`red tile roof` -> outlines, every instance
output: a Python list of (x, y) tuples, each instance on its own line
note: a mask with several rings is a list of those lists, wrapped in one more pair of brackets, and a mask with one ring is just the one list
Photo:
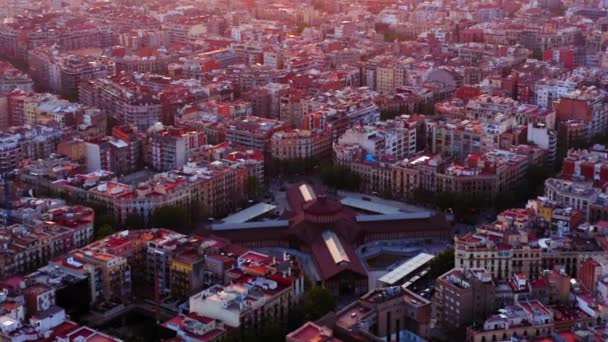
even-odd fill
[(345, 263), (342, 265), (335, 263), (330, 252), (320, 235), (319, 237), (312, 242), (311, 247), (312, 253), (316, 263), (317, 263), (321, 276), (324, 280), (328, 280), (342, 272), (347, 271), (366, 277), (367, 273), (352, 246), (342, 241), (342, 245), (350, 261)]

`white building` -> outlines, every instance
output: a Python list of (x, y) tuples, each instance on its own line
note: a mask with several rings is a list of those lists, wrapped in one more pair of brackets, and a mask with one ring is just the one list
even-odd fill
[(485, 321), (483, 330), (487, 331), (498, 330), (506, 330), (526, 323), (534, 325), (540, 325), (553, 323), (553, 315), (551, 310), (550, 310), (541, 303), (535, 300), (536, 301), (524, 302), (509, 306), (499, 310), (500, 314), (492, 317)]
[(566, 207), (571, 207), (582, 211), (588, 219), (589, 215), (590, 205), (595, 201), (601, 192), (601, 190), (594, 188), (591, 183), (575, 182), (554, 178), (550, 178), (545, 181), (545, 195), (549, 200), (557, 202), (560, 205)]
[(537, 105), (543, 108), (550, 108), (555, 100), (556, 100), (563, 96), (568, 94), (576, 89), (578, 83), (571, 81), (545, 80), (542, 80), (535, 85), (535, 96)]
[(557, 150), (557, 136), (556, 132), (550, 129), (546, 126), (544, 124), (538, 123), (537, 124), (529, 123), (527, 130), (527, 139), (528, 143), (532, 143), (537, 146), (543, 149), (547, 150), (547, 158), (550, 163), (552, 163), (555, 161)]
[[(297, 301), (303, 293), (304, 286), (302, 275), (295, 277), (291, 270), (284, 272), (276, 272), (276, 258), (272, 258), (260, 253), (250, 251), (238, 257), (237, 271), (239, 275), (247, 274), (232, 281), (229, 285), (223, 286), (218, 284), (204, 290), (189, 299), (190, 312), (202, 316), (216, 319), (228, 326), (235, 328), (242, 326), (249, 327), (259, 324), (265, 320), (282, 319), (287, 313), (289, 306)], [(265, 276), (259, 276), (261, 268), (266, 270)], [(285, 262), (287, 259), (278, 262)]]
[(345, 133), (338, 139), (338, 144), (343, 145), (359, 145), (369, 154), (376, 156), (394, 156), (398, 158), (406, 158), (416, 154), (416, 127), (408, 128), (407, 118), (398, 117), (394, 120), (384, 121), (380, 121), (369, 125), (361, 126), (357, 126), (347, 129)]

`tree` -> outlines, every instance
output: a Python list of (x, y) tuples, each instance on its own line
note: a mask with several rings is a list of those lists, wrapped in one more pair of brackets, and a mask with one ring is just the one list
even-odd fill
[(498, 193), (495, 199), (495, 208), (500, 211), (514, 207), (517, 202), (517, 198), (515, 192), (513, 191), (503, 191)]
[(179, 206), (164, 206), (154, 211), (151, 221), (151, 225), (154, 227), (161, 227), (170, 229), (174, 230), (178, 232), (187, 232), (191, 225), (190, 216), (186, 208)]
[(437, 194), (436, 193), (435, 201), (436, 205), (440, 210), (444, 211), (450, 208), (454, 209), (458, 200), (457, 201), (458, 194), (450, 192), (444, 191)]
[(208, 218), (207, 212), (206, 208), (203, 203), (201, 199), (195, 199), (191, 204), (190, 216), (191, 218), (191, 223), (197, 223), (202, 221), (203, 220)]
[(336, 305), (336, 298), (330, 291), (322, 287), (316, 286), (305, 293), (302, 302), (302, 308), (303, 308), (306, 322), (307, 320), (313, 321), (318, 319), (334, 309)]
[(291, 332), (295, 330), (301, 326), (305, 322), (306, 316), (304, 309), (301, 305), (296, 304), (290, 307), (288, 312), (287, 323), (287, 331)]
[(307, 158), (281, 159), (273, 158), (270, 164), (270, 171), (272, 175), (277, 176), (290, 176), (295, 175), (310, 174), (313, 170), (315, 164), (318, 160), (311, 158)]
[(420, 109), (420, 113), (422, 114), (429, 115), (434, 115), (435, 113), (435, 104), (432, 102), (425, 102)]
[(386, 110), (382, 110), (380, 114), (381, 116), (381, 120), (386, 120), (393, 119), (397, 116), (401, 114), (401, 111), (399, 110), (393, 110), (390, 109)]
[(106, 207), (96, 202), (85, 202), (81, 205), (92, 208), (95, 213), (95, 226), (98, 227), (102, 225), (107, 224), (113, 225), (114, 221), (113, 217), (108, 211)]
[(261, 322), (261, 326), (243, 328), (239, 330), (235, 330), (228, 334), (228, 336), (222, 341), (227, 342), (256, 342), (279, 341), (284, 339), (286, 334), (289, 333), (285, 325), (275, 320), (268, 319)]
[(137, 229), (142, 228), (145, 226), (145, 222), (144, 217), (140, 214), (135, 213), (131, 213), (129, 214), (128, 214), (125, 220), (125, 226), (128, 228), (132, 228)]
[(320, 175), (323, 183), (334, 188), (355, 191), (359, 190), (362, 180), (360, 175), (346, 167), (338, 165), (330, 164), (325, 164), (321, 166)]
[(454, 249), (449, 249), (439, 254), (429, 262), (429, 267), (430, 269), (428, 274), (432, 278), (436, 278), (440, 276), (450, 270), (454, 268)]
[(527, 178), (528, 178), (528, 182), (534, 189), (538, 194), (539, 187), (540, 185), (541, 191), (545, 180), (553, 176), (553, 173), (551, 169), (545, 166), (535, 165), (537, 166), (532, 166), (528, 169), (528, 173)]
[(95, 239), (98, 240), (105, 238), (107, 236), (111, 235), (113, 232), (114, 231), (112, 226), (108, 224), (104, 224), (96, 228), (95, 235)]
[(434, 199), (434, 194), (433, 192), (423, 188), (419, 187), (420, 188), (416, 188), (413, 192), (413, 198), (415, 203), (419, 204), (428, 205), (432, 203)]
[(116, 224), (114, 217), (107, 213), (101, 212), (100, 211), (98, 215), (96, 210), (95, 223), (95, 227), (99, 227), (103, 225), (108, 225), (113, 227), (117, 225)]
[(346, 190), (355, 191), (359, 191), (362, 180), (360, 175), (346, 168), (344, 168), (339, 170), (339, 175), (343, 175), (344, 182), (342, 187), (346, 189)]
[(257, 177), (252, 175), (247, 178), (247, 187), (248, 195), (250, 199), (257, 198), (260, 192), (260, 183)]
[(391, 189), (387, 187), (382, 193), (382, 197), (386, 199), (394, 199), (394, 194), (391, 190)]

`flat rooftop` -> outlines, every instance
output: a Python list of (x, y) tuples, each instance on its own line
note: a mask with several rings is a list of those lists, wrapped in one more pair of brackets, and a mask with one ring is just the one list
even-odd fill
[(227, 217), (222, 220), (225, 223), (242, 223), (250, 221), (271, 211), (278, 207), (275, 205), (264, 203), (259, 203), (240, 211)]
[[(363, 210), (368, 210), (370, 203), (383, 205), (384, 206), (395, 208), (400, 212), (411, 213), (411, 212), (428, 211), (427, 208), (417, 206), (399, 201), (394, 200), (390, 200), (376, 196), (368, 194), (355, 192), (343, 191), (338, 191), (338, 197), (345, 199), (349, 198), (361, 200), (365, 201), (369, 205)], [(395, 211), (390, 212), (395, 214)]]
[(427, 219), (432, 217), (432, 212), (428, 211), (420, 211), (422, 212), (406, 213), (401, 212), (392, 214), (360, 215), (356, 215), (356, 222), (368, 222), (391, 221), (409, 220), (422, 219)]
[(275, 228), (289, 228), (289, 220), (270, 220), (268, 221), (251, 222), (235, 223), (227, 223), (211, 224), (211, 230), (216, 231), (231, 230), (252, 229)]
[(336, 325), (341, 328), (348, 330), (355, 326), (363, 319), (368, 315), (371, 310), (367, 308), (356, 302), (355, 304), (339, 313), (337, 318)]
[(435, 257), (433, 255), (425, 253), (421, 253), (406, 261), (392, 271), (379, 278), (379, 282), (389, 285), (393, 285), (400, 280), (404, 278), (426, 264)]
[(402, 212), (400, 208), (394, 207), (380, 203), (374, 202), (353, 197), (347, 197), (339, 201), (342, 205), (358, 209), (376, 213), (381, 214), (396, 214)]

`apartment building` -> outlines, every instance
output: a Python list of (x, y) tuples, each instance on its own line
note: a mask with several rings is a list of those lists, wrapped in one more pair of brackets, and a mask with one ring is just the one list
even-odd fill
[(9, 62), (4, 61), (0, 63), (0, 95), (4, 96), (14, 90), (19, 90), (28, 93), (33, 91), (33, 81), (29, 75), (23, 72), (16, 68)]
[[(228, 271), (226, 275), (233, 280), (229, 285), (214, 285), (191, 297), (189, 301), (190, 311), (202, 316), (208, 317), (222, 321), (225, 325), (233, 328), (244, 327), (258, 327), (266, 320), (280, 321), (286, 318), (289, 307), (299, 299), (303, 292), (303, 276), (295, 274), (289, 275), (285, 272), (273, 271), (272, 266), (274, 262), (269, 256), (255, 252), (251, 251), (239, 256), (234, 272)], [(278, 263), (282, 263), (286, 260), (276, 259)]]
[(521, 245), (515, 245), (508, 248), (499, 248), (498, 244), (492, 242), (487, 232), (502, 231), (504, 228), (484, 227), (476, 233), (462, 236), (455, 238), (455, 267), (460, 268), (469, 268), (482, 267), (492, 274), (492, 278), (496, 280), (502, 280), (509, 279), (513, 273), (525, 273), (529, 275), (531, 279), (538, 279), (541, 265), (541, 248), (533, 244), (528, 243), (527, 236), (517, 235), (521, 242)]
[(7, 106), (8, 126), (18, 126), (26, 124), (24, 109), (24, 101), (28, 98), (29, 94), (23, 91), (16, 90), (7, 94)]
[(458, 120), (453, 122), (445, 123), (437, 122), (427, 123), (427, 131), (431, 140), (429, 146), (433, 153), (439, 153), (459, 159), (464, 158), (466, 155), (474, 153), (476, 154), (483, 153), (482, 141), (483, 131), (479, 121), (471, 121), (467, 120), (463, 121)]
[(555, 129), (556, 119), (556, 112), (549, 107), (542, 107), (538, 105), (522, 103), (509, 97), (496, 95), (481, 94), (469, 100), (464, 108), (466, 112), (466, 119), (471, 120), (478, 120), (482, 122), (496, 120), (497, 116), (503, 115), (509, 118), (514, 118), (518, 125), (524, 125), (542, 123), (551, 129)]
[(355, 329), (371, 341), (377, 341), (394, 336), (407, 339), (408, 330), (420, 336), (428, 336), (430, 331), (431, 313), (431, 303), (426, 299), (407, 289), (397, 286), (374, 289), (337, 312), (333, 326), (337, 336), (348, 336), (353, 333)]
[(180, 336), (187, 336), (193, 342), (210, 342), (221, 341), (228, 334), (222, 322), (211, 318), (198, 315), (195, 313), (188, 313), (190, 314), (177, 316), (163, 323), (162, 326), (166, 328), (174, 331)]
[(267, 85), (269, 83), (274, 83), (278, 82), (280, 78), (285, 76), (286, 72), (281, 70), (275, 69), (267, 65), (254, 64), (250, 65), (240, 64), (235, 64), (227, 67), (226, 70), (226, 76), (228, 80), (232, 81), (235, 86), (237, 91), (242, 92)]
[(139, 49), (130, 51), (121, 45), (120, 47), (116, 47), (110, 52), (111, 58), (115, 65), (116, 73), (124, 72), (128, 74), (137, 73), (166, 74), (170, 63), (177, 58), (165, 48), (156, 48), (146, 47)]
[(377, 158), (369, 154), (365, 149), (358, 145), (347, 145), (335, 144), (333, 148), (335, 161), (337, 165), (345, 166), (357, 174), (361, 177), (361, 186), (363, 191), (371, 193), (377, 192), (385, 194), (393, 191), (392, 187), (393, 175), (392, 166), (398, 159), (391, 156), (382, 156)]
[(543, 108), (551, 108), (553, 102), (559, 100), (561, 97), (571, 93), (577, 88), (578, 84), (574, 81), (562, 80), (547, 79), (543, 79), (536, 83), (534, 91), (535, 99), (535, 103), (539, 106)]
[[(112, 180), (112, 174), (106, 171), (99, 171), (86, 175), (79, 174), (67, 179), (61, 179), (50, 184), (43, 182), (27, 181), (32, 185), (42, 187), (49, 187), (70, 197), (99, 202), (112, 210), (116, 218), (123, 221), (131, 214), (141, 216), (146, 223), (150, 218), (156, 209), (167, 206), (187, 207), (198, 211), (202, 215), (214, 216), (226, 214), (241, 205), (248, 195), (246, 184), (250, 171), (244, 162), (226, 160), (200, 164), (189, 162), (180, 169), (158, 174), (148, 181), (141, 183), (136, 187), (120, 183)], [(86, 182), (87, 177), (91, 177), (92, 182)], [(25, 175), (23, 179), (30, 179)]]
[(129, 303), (131, 299), (132, 288), (131, 277), (131, 270), (126, 258), (119, 256), (113, 255), (97, 249), (84, 247), (83, 249), (74, 251), (53, 260), (50, 264), (55, 267), (64, 272), (73, 274), (77, 276), (89, 278), (89, 285), (91, 304), (101, 301), (109, 301), (117, 303)]
[(507, 148), (513, 145), (518, 145), (527, 142), (524, 135), (517, 128), (517, 124), (515, 118), (500, 114), (492, 117), (492, 119), (476, 120), (466, 120), (454, 119), (446, 121), (441, 120), (432, 122), (427, 122), (427, 136), (430, 141), (428, 145), (433, 153), (440, 153), (458, 160), (463, 160), (468, 154), (482, 154), (495, 149)]
[[(483, 267), (491, 273), (496, 281), (504, 281), (510, 278), (513, 273), (526, 273), (531, 281), (541, 278), (542, 270), (552, 269), (557, 266), (561, 267), (565, 273), (574, 278), (585, 259), (604, 253), (602, 247), (593, 239), (586, 237), (573, 237), (569, 235), (560, 235), (558, 230), (549, 238), (531, 239), (526, 231), (519, 231), (509, 230), (510, 225), (503, 223), (491, 225), (480, 226), (475, 233), (470, 233), (455, 238), (455, 266), (462, 268)], [(541, 217), (549, 216), (548, 221), (550, 225), (569, 218), (561, 217), (563, 212), (559, 210), (553, 215), (553, 210), (539, 210), (534, 210), (536, 217), (547, 211)], [(583, 221), (578, 219), (577, 227)]]
[(116, 75), (115, 77), (92, 80), (80, 83), (79, 90), (79, 100), (81, 103), (99, 108), (123, 124), (133, 125), (141, 129), (146, 129), (161, 120), (162, 108), (158, 94), (136, 84), (131, 80), (123, 75)]
[(556, 131), (551, 129), (543, 123), (528, 123), (527, 130), (527, 138), (528, 144), (532, 144), (543, 149), (547, 151), (547, 162), (552, 165), (556, 161), (557, 155), (558, 136)]
[(203, 256), (199, 255), (197, 251), (192, 249), (179, 252), (173, 259), (170, 266), (170, 282), (169, 287), (172, 295), (176, 298), (187, 299), (192, 295), (198, 292), (203, 288), (205, 279), (204, 271), (205, 259)]
[(155, 124), (147, 130), (146, 154), (147, 160), (152, 169), (159, 171), (167, 171), (181, 168), (187, 163), (192, 153), (200, 149), (207, 143), (205, 134), (199, 131), (193, 130), (187, 130), (170, 126), (166, 127), (160, 123)]
[(567, 149), (574, 148), (587, 145), (591, 140), (591, 136), (589, 131), (590, 127), (585, 121), (581, 120), (567, 120), (559, 122), (557, 126), (558, 140), (560, 146)]
[(451, 270), (437, 278), (435, 285), (435, 291), (432, 301), (432, 307), (433, 317), (437, 322), (438, 325), (449, 330), (458, 328), (470, 325), (475, 322), (480, 322), (495, 311), (496, 286), (492, 278), (492, 274), (484, 268), (458, 268), (458, 264), (456, 268)]
[(6, 278), (16, 274), (28, 272), (44, 265), (53, 258), (76, 248), (82, 247), (91, 241), (93, 237), (94, 212), (91, 208), (80, 206), (71, 206), (59, 205), (49, 208), (46, 200), (37, 205), (31, 202), (20, 204), (11, 215), (11, 219), (18, 220), (22, 216), (24, 222), (3, 227), (0, 236), (0, 246), (3, 250), (0, 254), (0, 278)]
[(2, 301), (0, 305), (0, 321), (2, 325), (0, 329), (0, 337), (3, 341), (12, 342), (32, 340), (45, 340), (59, 342), (81, 339), (84, 335), (93, 340), (112, 342), (120, 342), (122, 341), (88, 327), (82, 326), (70, 320), (65, 308), (59, 307), (62, 298), (58, 293), (73, 285), (75, 277), (58, 269), (50, 270), (46, 268), (27, 275), (12, 278), (12, 282), (18, 282), (19, 287), (9, 281), (3, 281)]
[(28, 70), (36, 82), (45, 89), (69, 98), (78, 99), (78, 89), (80, 82), (101, 78), (109, 77), (115, 74), (116, 70), (114, 62), (106, 57), (97, 57), (93, 55), (72, 54), (60, 51), (57, 47), (51, 46), (43, 46), (28, 52)]
[(608, 181), (608, 150), (603, 145), (595, 145), (588, 149), (572, 149), (568, 151), (566, 156), (563, 161), (561, 176), (562, 179), (574, 181), (592, 182), (594, 187), (603, 187)]
[(553, 311), (537, 300), (532, 300), (504, 307), (499, 314), (493, 316), (484, 321), (483, 327), (467, 329), (467, 342), (477, 342), (508, 339), (520, 337), (540, 338), (552, 336), (554, 329), (554, 320)]
[(236, 146), (228, 142), (224, 142), (216, 145), (207, 145), (192, 157), (193, 161), (210, 163), (211, 162), (218, 161), (236, 167), (245, 168), (250, 176), (254, 177), (260, 181), (260, 185), (264, 183), (264, 169), (265, 159), (262, 151)]
[(593, 86), (589, 86), (575, 90), (563, 96), (553, 104), (556, 112), (558, 121), (579, 120), (585, 121), (589, 128), (588, 130), (591, 137), (598, 135), (604, 134), (608, 128), (608, 105), (605, 103), (606, 99), (606, 92)]
[(117, 139), (121, 140), (125, 142), (129, 145), (130, 153), (128, 159), (131, 164), (133, 168), (138, 169), (142, 165), (143, 159), (143, 146), (145, 138), (144, 133), (139, 131), (136, 126), (130, 125), (119, 125), (112, 128), (111, 136)]
[(338, 144), (345, 145), (359, 145), (369, 154), (376, 157), (391, 156), (398, 158), (406, 158), (414, 155), (417, 151), (417, 132), (416, 128), (410, 129), (405, 118), (398, 117), (396, 120), (380, 121), (370, 125), (362, 126), (357, 126), (347, 129), (345, 133), (338, 139)]
[(51, 13), (46, 13), (35, 17), (32, 14), (18, 17), (11, 21), (0, 26), (0, 53), (5, 57), (11, 59), (15, 59), (23, 62), (27, 62), (28, 52), (40, 46), (52, 46), (56, 44), (68, 51), (82, 48), (101, 47), (109, 46), (113, 44), (113, 32), (105, 27), (90, 25), (84, 21), (77, 21), (69, 24), (60, 16), (55, 15)]
[(11, 126), (23, 126), (27, 124), (39, 124), (57, 127), (62, 130), (67, 130), (78, 134), (82, 137), (97, 137), (106, 133), (106, 114), (97, 108), (96, 108), (65, 100), (56, 95), (48, 93), (32, 93), (28, 94), (18, 91), (14, 91), (7, 95), (8, 114), (7, 118), (8, 122)]
[(84, 146), (84, 159), (86, 163), (86, 168), (87, 172), (93, 172), (99, 170), (107, 170), (119, 175), (125, 175), (137, 171), (130, 159), (131, 153), (129, 144), (122, 140), (111, 137), (99, 137), (92, 138), (82, 142)]
[(343, 88), (345, 89), (328, 92), (312, 98), (305, 98), (301, 100), (302, 109), (305, 114), (303, 118), (302, 127), (306, 129), (321, 129), (330, 131), (334, 144), (345, 133), (347, 129), (359, 125), (363, 126), (380, 121), (380, 108), (372, 101), (376, 93), (365, 88)]
[(390, 56), (380, 55), (365, 62), (363, 69), (364, 76), (364, 80), (363, 84), (382, 94), (394, 94), (397, 87), (405, 85), (407, 81), (407, 65), (398, 59)]
[(345, 145), (335, 144), (334, 153), (336, 163), (347, 167), (361, 176), (363, 189), (368, 192), (389, 193), (400, 198), (412, 198), (415, 190), (422, 189), (432, 192), (450, 192), (475, 195), (492, 200), (502, 191), (509, 191), (515, 188), (526, 176), (530, 162), (534, 160), (524, 151), (518, 150), (514, 152), (502, 150), (493, 150), (483, 154), (471, 154), (461, 163), (457, 163), (450, 159), (437, 154), (419, 154), (410, 158), (400, 159), (389, 156), (384, 156), (377, 158), (358, 145)]
[(514, 107), (518, 105), (517, 101), (511, 98), (499, 96), (493, 96), (485, 94), (482, 94), (468, 102), (466, 107), (467, 111), (466, 118), (470, 120), (491, 120), (498, 114), (502, 114), (509, 113), (512, 109)]
[(592, 183), (584, 182), (576, 182), (554, 178), (550, 178), (545, 181), (545, 195), (548, 199), (557, 203), (565, 207), (570, 207), (579, 210), (584, 213), (585, 217), (589, 218), (591, 204), (595, 202), (601, 192), (599, 189), (593, 187)]
[(270, 154), (273, 159), (284, 160), (307, 159), (322, 159), (328, 157), (331, 151), (331, 136), (326, 132), (319, 130), (284, 129), (275, 132), (272, 136), (270, 142)]
[(11, 127), (0, 133), (0, 170), (9, 171), (17, 168), (22, 161), (30, 158), (34, 159), (45, 158), (55, 151), (60, 139), (63, 135), (62, 131), (51, 127), (39, 125), (24, 125), (26, 126)]
[(269, 151), (273, 134), (285, 128), (284, 123), (278, 120), (263, 118), (255, 116), (247, 116), (247, 117), (235, 119), (229, 122), (226, 134), (226, 140), (235, 145), (262, 151), (267, 152)]

